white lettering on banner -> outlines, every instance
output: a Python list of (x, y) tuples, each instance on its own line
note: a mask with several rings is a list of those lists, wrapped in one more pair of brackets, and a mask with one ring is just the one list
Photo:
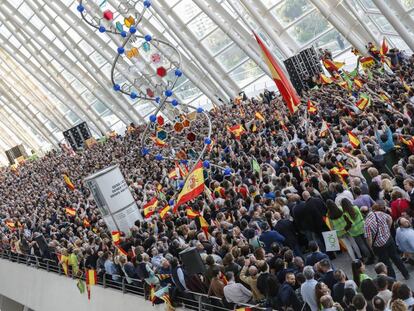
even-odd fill
[(322, 232), (326, 249), (326, 251), (339, 251), (340, 249), (339, 240), (337, 234), (338, 233), (334, 230), (332, 231)]

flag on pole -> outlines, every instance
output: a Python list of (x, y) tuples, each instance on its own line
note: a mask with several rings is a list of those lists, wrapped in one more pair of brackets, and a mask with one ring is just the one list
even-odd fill
[(384, 56), (388, 53), (389, 49), (388, 44), (386, 40), (385, 36), (384, 36), (381, 46), (380, 50), (380, 54), (383, 56)]
[(200, 213), (198, 212), (193, 211), (191, 207), (187, 207), (186, 212), (187, 217), (190, 219), (195, 219), (195, 218), (200, 216)]
[(371, 104), (371, 98), (366, 94), (364, 93), (360, 95), (360, 99), (357, 101), (356, 106), (356, 107), (362, 111)]
[(209, 238), (209, 234), (208, 229), (209, 229), (209, 225), (206, 220), (203, 216), (199, 216), (199, 219), (201, 228), (205, 235), (207, 239)]
[(369, 56), (365, 57), (361, 57), (359, 61), (362, 66), (364, 70), (368, 69), (375, 65), (375, 61), (373, 57)]
[(78, 279), (77, 283), (77, 287), (79, 290), (82, 295), (85, 291), (85, 284), (82, 279)]
[(355, 135), (352, 131), (348, 131), (348, 138), (350, 143), (353, 148), (358, 148), (360, 145), (360, 141), (357, 136), (358, 135)]
[(5, 221), (6, 226), (12, 231), (16, 229), (16, 226), (14, 222), (10, 220), (6, 220), (8, 221)]
[(339, 71), (345, 64), (345, 62), (341, 62), (333, 61), (329, 59), (325, 59), (324, 58), (323, 63), (325, 67), (328, 71)]
[(178, 194), (177, 202), (174, 208), (174, 212), (176, 212), (179, 206), (187, 202), (192, 200), (202, 193), (203, 193), (205, 185), (204, 184), (204, 178), (202, 162), (200, 160), (194, 168), (194, 169), (189, 175), (186, 180), (183, 188), (179, 195)]
[(65, 255), (61, 254), (57, 254), (58, 260), (59, 260), (59, 264), (61, 265), (64, 272), (67, 277), (68, 275), (68, 269), (69, 257)]
[(278, 64), (276, 60), (273, 56), (260, 38), (254, 32), (254, 35), (261, 49), (263, 56), (263, 58), (267, 65), (271, 73), (273, 79), (289, 110), (291, 114), (295, 113), (297, 111), (300, 104), (300, 98), (297, 94), (290, 81), (285, 74)]
[(325, 85), (333, 83), (332, 79), (321, 73), (320, 74), (320, 79), (322, 84)]
[(118, 231), (112, 231), (111, 236), (112, 234), (112, 238), (114, 245), (119, 245), (120, 243), (121, 233)]
[(84, 218), (83, 221), (83, 226), (86, 228), (90, 227), (90, 223), (88, 219), (86, 218)]
[(364, 84), (363, 81), (359, 80), (361, 79), (355, 78), (354, 79), (354, 83), (358, 88), (362, 88), (363, 84)]
[(168, 205), (166, 206), (159, 211), (159, 214), (162, 220), (164, 220), (167, 214), (171, 209), (171, 207), (172, 206)]
[(231, 127), (228, 127), (228, 129), (235, 137), (235, 138), (239, 140), (242, 134), (244, 134), (246, 132), (243, 126), (244, 125), (239, 124)]
[(157, 197), (155, 197), (152, 199), (143, 206), (144, 216), (145, 218), (149, 218), (153, 215), (155, 210), (158, 205), (158, 201)]
[(88, 298), (90, 301), (90, 296), (91, 296), (90, 292), (91, 288), (89, 287), (97, 284), (97, 275), (96, 270), (89, 269), (87, 270), (86, 271), (86, 285), (88, 294)]
[(309, 114), (315, 114), (317, 113), (317, 109), (314, 103), (309, 99), (307, 103), (307, 109)]
[(325, 137), (327, 134), (329, 130), (329, 126), (327, 122), (324, 120), (323, 120), (319, 135), (319, 137)]
[(168, 177), (170, 179), (177, 179), (178, 177), (177, 171), (175, 168), (169, 172)]
[(67, 174), (64, 174), (63, 177), (65, 183), (68, 188), (72, 191), (76, 190), (75, 189), (75, 187), (71, 180)]

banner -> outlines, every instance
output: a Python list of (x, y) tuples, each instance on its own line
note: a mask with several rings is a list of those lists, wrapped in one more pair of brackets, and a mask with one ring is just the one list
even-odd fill
[(326, 249), (327, 252), (332, 251), (339, 251), (340, 249), (339, 240), (337, 234), (335, 230), (331, 231), (322, 232)]
[(122, 231), (127, 234), (134, 224), (136, 220), (142, 221), (143, 218), (133, 197), (123, 176), (118, 166), (116, 165), (102, 170), (86, 178), (85, 182), (92, 194), (95, 200), (97, 206), (110, 231)]

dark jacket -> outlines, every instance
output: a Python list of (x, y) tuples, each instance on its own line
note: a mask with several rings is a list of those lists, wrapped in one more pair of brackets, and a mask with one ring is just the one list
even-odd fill
[(302, 306), (298, 298), (297, 297), (293, 288), (289, 283), (285, 282), (284, 282), (280, 288), (278, 296), (280, 304), (285, 307), (291, 307), (295, 310), (301, 310)]

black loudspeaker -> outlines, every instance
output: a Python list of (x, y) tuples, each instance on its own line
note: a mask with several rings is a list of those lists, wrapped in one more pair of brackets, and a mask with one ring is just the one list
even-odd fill
[(28, 156), (22, 144), (20, 144), (10, 149), (5, 151), (7, 157), (11, 165), (15, 163), (14, 160), (18, 158), (24, 156), (22, 157), (27, 158)]
[(91, 133), (89, 128), (86, 122), (84, 122), (62, 133), (68, 143), (71, 145), (72, 149), (76, 151), (77, 149), (82, 148), (83, 148), (85, 140), (91, 138)]
[(285, 60), (284, 63), (290, 77), (290, 79), (298, 94), (301, 94), (303, 89), (307, 88), (313, 76), (318, 75), (323, 72), (322, 66), (320, 62), (319, 58), (314, 48), (311, 47), (302, 51), (298, 54)]
[(45, 257), (49, 257), (49, 250), (48, 245), (42, 233), (34, 238), (39, 247), (41, 254)]
[(205, 273), (205, 267), (203, 263), (202, 259), (199, 253), (195, 247), (191, 247), (179, 253), (179, 255), (185, 271), (188, 275), (201, 274)]

